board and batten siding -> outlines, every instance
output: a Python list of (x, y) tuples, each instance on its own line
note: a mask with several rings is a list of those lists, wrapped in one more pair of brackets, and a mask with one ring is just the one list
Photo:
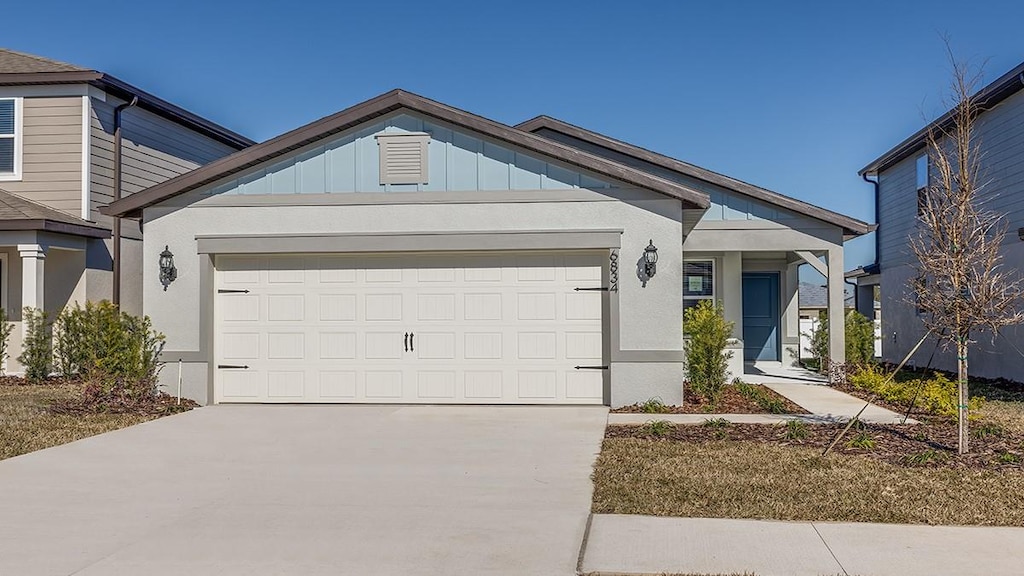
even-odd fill
[[(976, 135), (982, 147), (982, 181), (986, 182), (982, 193), (986, 208), (1006, 216), (1009, 229), (1007, 243), (1019, 243), (1017, 228), (1024, 227), (1024, 91), (1019, 91), (993, 109), (981, 115), (976, 124)], [(908, 238), (915, 233), (916, 215), (916, 158), (927, 152), (923, 149), (879, 174), (879, 261), (883, 267), (911, 263), (914, 258), (908, 246)]]
[(81, 213), (82, 153), (82, 101), (80, 97), (24, 97), (23, 102), (23, 158), (22, 177), (20, 181), (3, 181), (0, 186), (5, 190), (77, 216)]
[[(236, 151), (236, 149), (138, 107), (131, 107), (122, 112), (122, 195), (127, 196), (155, 185)], [(105, 101), (92, 98), (91, 139), (91, 219), (109, 226), (111, 219), (98, 213), (98, 208), (113, 202), (114, 186), (114, 110), (122, 101), (109, 96)]]

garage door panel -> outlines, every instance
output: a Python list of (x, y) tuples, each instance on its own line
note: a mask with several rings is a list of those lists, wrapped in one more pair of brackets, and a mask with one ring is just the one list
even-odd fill
[(574, 370), (575, 365), (600, 365), (603, 351), (601, 322), (602, 292), (572, 290), (576, 287), (600, 287), (602, 254), (494, 254), (400, 256), (319, 256), (217, 257), (216, 287), (224, 289), (215, 302), (215, 353), (218, 364), (245, 368), (217, 370), (214, 399), (219, 402), (538, 403), (601, 403), (603, 387), (603, 372)]

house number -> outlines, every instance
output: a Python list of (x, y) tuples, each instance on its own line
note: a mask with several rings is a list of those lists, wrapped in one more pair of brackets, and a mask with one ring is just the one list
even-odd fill
[(609, 269), (610, 291), (618, 291), (618, 260), (619, 256), (617, 250), (611, 250), (609, 257)]

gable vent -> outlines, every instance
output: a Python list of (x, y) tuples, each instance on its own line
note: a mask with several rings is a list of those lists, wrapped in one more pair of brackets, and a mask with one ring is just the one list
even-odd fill
[(423, 133), (384, 133), (376, 136), (380, 149), (380, 184), (424, 184), (428, 182), (428, 145), (430, 138), (429, 134)]

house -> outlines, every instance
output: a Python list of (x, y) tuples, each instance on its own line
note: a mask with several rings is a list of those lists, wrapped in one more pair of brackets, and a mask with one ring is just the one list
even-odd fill
[[(251, 145), (252, 141), (102, 72), (0, 48), (0, 274), (0, 307), (19, 325), (22, 307), (41, 308), (54, 317), (70, 302), (116, 298), (126, 311), (141, 312), (141, 229), (131, 220), (118, 232), (116, 220), (99, 213), (99, 207)], [(9, 346), (17, 357), (23, 331), (15, 329)], [(115, 283), (113, 271), (119, 265), (124, 272)], [(8, 361), (10, 371), (21, 370), (13, 358)]]
[[(858, 284), (858, 308), (868, 300), (859, 295), (881, 284), (882, 307), (886, 310), (882, 325), (882, 358), (889, 362), (901, 362), (925, 333), (912, 292), (915, 258), (908, 245), (908, 239), (915, 234), (919, 192), (927, 186), (931, 177), (926, 142), (929, 131), (948, 124), (951, 115), (947, 112), (863, 168), (860, 173), (864, 179), (874, 183), (877, 209), (876, 262), (852, 274)], [(1008, 231), (1003, 251), (1005, 269), (1015, 272), (1024, 271), (1024, 67), (1022, 63), (980, 90), (975, 96), (981, 111), (975, 123), (976, 136), (981, 144), (981, 172), (986, 183), (980, 194), (986, 208), (1005, 215)], [(1006, 327), (993, 343), (990, 335), (979, 335), (972, 346), (969, 370), (973, 376), (1007, 379), (1024, 382), (1024, 326)], [(955, 354), (940, 349), (931, 365), (937, 369), (956, 371)], [(908, 364), (922, 367), (927, 364), (935, 346), (929, 344), (921, 348)]]
[[(865, 223), (545, 116), (511, 127), (402, 90), (394, 90), (110, 204), (104, 213), (143, 221), (144, 309), (167, 338), (165, 384), (174, 387), (180, 372), (184, 394), (201, 402), (352, 402), (625, 405), (657, 396), (669, 403), (681, 402), (683, 371), (683, 309), (705, 299), (720, 300), (735, 326), (733, 374), (743, 374), (744, 360), (793, 364), (798, 358), (797, 267), (806, 261), (828, 277), (830, 308), (842, 322), (843, 240), (869, 232)], [(843, 360), (843, 330), (833, 330), (832, 355)]]

